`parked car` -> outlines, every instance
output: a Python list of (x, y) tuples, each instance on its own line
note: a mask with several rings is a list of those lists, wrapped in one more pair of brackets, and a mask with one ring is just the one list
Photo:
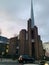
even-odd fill
[(34, 58), (32, 58), (27, 55), (20, 55), (18, 59), (19, 63), (33, 63), (34, 62)]

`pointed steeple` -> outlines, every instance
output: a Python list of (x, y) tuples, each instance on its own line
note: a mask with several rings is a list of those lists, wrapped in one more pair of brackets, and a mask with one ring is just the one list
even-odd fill
[(32, 0), (31, 1), (31, 28), (35, 27), (34, 26), (34, 19), (33, 8), (33, 4)]

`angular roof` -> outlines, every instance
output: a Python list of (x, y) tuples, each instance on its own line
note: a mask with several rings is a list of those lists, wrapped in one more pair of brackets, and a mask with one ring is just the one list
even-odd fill
[(0, 43), (7, 43), (8, 42), (8, 38), (3, 36), (0, 36)]

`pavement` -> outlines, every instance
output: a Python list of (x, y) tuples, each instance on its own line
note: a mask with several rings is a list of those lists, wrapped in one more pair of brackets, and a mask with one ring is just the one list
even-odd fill
[(0, 57), (0, 62), (18, 62), (17, 58), (16, 60), (9, 59), (5, 59), (3, 58), (1, 59)]

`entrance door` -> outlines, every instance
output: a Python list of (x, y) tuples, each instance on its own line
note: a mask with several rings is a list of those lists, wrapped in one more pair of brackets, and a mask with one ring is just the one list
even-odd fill
[(32, 45), (32, 57), (35, 58), (35, 47), (33, 42)]

